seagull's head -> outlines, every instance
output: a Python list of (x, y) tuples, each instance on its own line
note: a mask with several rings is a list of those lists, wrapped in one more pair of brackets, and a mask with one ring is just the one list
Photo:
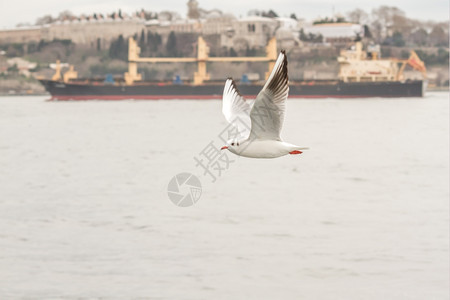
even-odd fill
[(225, 150), (226, 149), (235, 154), (240, 151), (241, 142), (240, 142), (236, 140), (229, 140), (226, 145), (221, 148), (221, 150)]

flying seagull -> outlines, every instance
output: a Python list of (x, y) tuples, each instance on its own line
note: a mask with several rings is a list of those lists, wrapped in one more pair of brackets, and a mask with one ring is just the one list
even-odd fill
[(281, 141), (280, 134), (286, 108), (285, 103), (289, 92), (288, 80), (287, 57), (285, 51), (281, 51), (270, 75), (264, 86), (257, 96), (252, 108), (239, 92), (233, 79), (228, 78), (225, 84), (223, 95), (223, 104), (222, 111), (226, 119), (235, 129), (237, 133), (236, 138), (228, 141), (226, 145), (221, 148), (222, 150), (227, 149), (234, 154), (246, 157), (257, 158), (274, 158), (290, 154), (301, 154), (302, 150), (309, 149)]

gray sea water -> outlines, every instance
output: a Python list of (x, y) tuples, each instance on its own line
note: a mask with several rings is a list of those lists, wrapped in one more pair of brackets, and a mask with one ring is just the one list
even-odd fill
[[(220, 147), (218, 138), (227, 125), (222, 115), (220, 101), (112, 101), (50, 102), (44, 97), (0, 97), (0, 299), (449, 299), (449, 93), (431, 91), (424, 99), (358, 99), (288, 100), (283, 135), (285, 141), (311, 148), (302, 154), (267, 160), (239, 158), (228, 152), (229, 166), (220, 172), (215, 169), (216, 182), (197, 165), (195, 161), (211, 143)], [(168, 199), (167, 186), (172, 177), (181, 172), (195, 173), (202, 184), (202, 195), (194, 206), (182, 208), (175, 205)]]

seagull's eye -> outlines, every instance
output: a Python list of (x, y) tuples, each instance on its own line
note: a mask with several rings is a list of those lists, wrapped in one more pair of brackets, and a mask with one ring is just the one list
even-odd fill
[(239, 146), (239, 142), (238, 141), (237, 146)]
[(232, 145), (233, 146), (234, 146), (234, 142), (230, 144)]

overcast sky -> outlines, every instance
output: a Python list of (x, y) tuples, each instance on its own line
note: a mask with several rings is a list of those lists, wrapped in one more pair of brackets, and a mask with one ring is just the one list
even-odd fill
[[(300, 18), (312, 20), (318, 17), (332, 16), (332, 12), (344, 14), (356, 8), (360, 8), (368, 12), (381, 5), (395, 6), (406, 12), (407, 17), (423, 20), (445, 21), (449, 19), (449, 0), (391, 0), (382, 2), (363, 0), (341, 0), (337, 1), (327, 0), (279, 0), (275, 1), (261, 0), (226, 0), (211, 0), (205, 1), (199, 0), (200, 7), (206, 9), (216, 8), (226, 12), (232, 13), (237, 16), (246, 16), (248, 11), (252, 9), (267, 10), (272, 9), (281, 16), (287, 16), (294, 12)], [(0, 0), (0, 28), (10, 28), (19, 23), (34, 23), (38, 17), (48, 14), (56, 17), (60, 11), (68, 10), (76, 14), (97, 12), (102, 13), (108, 13), (121, 9), (125, 12), (130, 13), (142, 8), (152, 11), (172, 10), (186, 16), (188, 0), (170, 0), (160, 1), (138, 0), (30, 0)]]

